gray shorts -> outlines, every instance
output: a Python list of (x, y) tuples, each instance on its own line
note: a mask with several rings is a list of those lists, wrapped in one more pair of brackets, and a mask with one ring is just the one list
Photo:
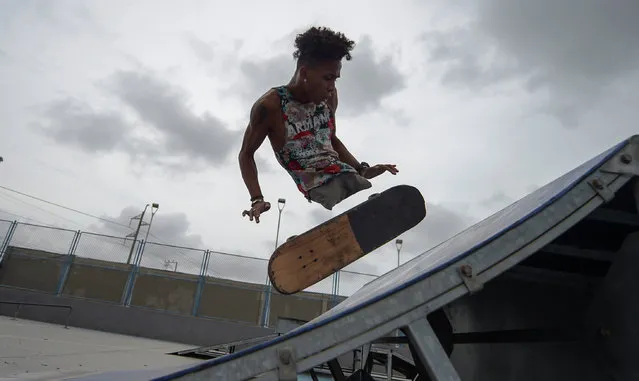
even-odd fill
[(371, 182), (367, 179), (355, 173), (344, 173), (337, 176), (321, 186), (311, 189), (308, 193), (309, 199), (320, 204), (330, 211), (333, 207), (340, 202), (356, 193), (372, 186)]

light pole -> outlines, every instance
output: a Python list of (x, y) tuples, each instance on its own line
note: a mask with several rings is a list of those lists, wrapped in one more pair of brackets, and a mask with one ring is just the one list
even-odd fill
[(145, 243), (146, 244), (149, 234), (151, 227), (152, 222), (155, 214), (158, 210), (159, 208), (159, 204), (157, 203), (153, 203), (152, 206), (152, 211), (151, 218), (149, 222), (147, 230), (144, 241)]
[[(139, 222), (137, 226), (136, 230), (134, 234), (128, 234), (127, 237), (133, 236), (133, 240), (127, 261), (127, 264), (130, 264), (133, 253), (135, 247), (135, 243), (137, 239), (140, 229), (143, 223), (144, 216), (148, 207), (151, 206), (153, 210), (152, 211), (152, 217), (159, 207), (159, 203), (153, 203), (151, 204), (146, 204), (143, 212), (139, 215), (131, 218), (130, 221), (139, 218)], [(148, 235), (148, 229), (147, 231), (147, 237)]]
[(286, 201), (284, 198), (279, 198), (278, 201), (278, 222), (277, 227), (275, 244), (274, 248), (276, 249), (278, 245), (280, 227), (281, 217), (282, 212), (284, 208)]
[[(397, 267), (401, 266), (400, 265), (400, 252), (403, 244), (403, 240), (401, 239), (396, 239), (395, 244), (396, 244), (397, 252)], [(395, 335), (396, 337), (400, 337), (401, 335), (401, 331), (398, 329), (397, 328)], [(396, 343), (394, 347), (399, 348), (399, 343)]]
[[(270, 303), (272, 288), (270, 281), (267, 274), (267, 286), (265, 298), (264, 310), (262, 320), (262, 327), (268, 327), (270, 312)], [(281, 217), (286, 201), (284, 198), (278, 198), (278, 212), (279, 210), (275, 242), (274, 249), (277, 249), (278, 246), (279, 236)]]
[(398, 239), (394, 242), (396, 243), (397, 253), (397, 267), (401, 266), (400, 265), (400, 251), (403, 244), (403, 240), (402, 239)]

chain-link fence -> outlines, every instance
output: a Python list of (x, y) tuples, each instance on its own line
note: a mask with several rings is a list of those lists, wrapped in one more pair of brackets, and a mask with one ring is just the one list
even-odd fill
[[(25, 249), (35, 250), (123, 264), (132, 264), (140, 267), (204, 276), (233, 281), (262, 285), (268, 284), (267, 273), (268, 259), (227, 253), (199, 248), (191, 248), (151, 242), (134, 241), (129, 237), (120, 237), (21, 222), (0, 220), (0, 261), (9, 246)], [(306, 291), (331, 295), (347, 296), (378, 276), (350, 271), (340, 271), (310, 287)]]
[(224, 279), (241, 282), (245, 282), (257, 284), (266, 284), (267, 278), (267, 272), (268, 260), (261, 258), (252, 257), (215, 251), (210, 251), (208, 263), (205, 274), (211, 277)]
[(370, 274), (361, 273), (352, 271), (343, 270), (336, 273), (335, 276), (337, 278), (336, 285), (336, 289), (332, 291), (336, 295), (344, 296), (348, 296), (352, 294), (356, 291), (361, 288), (366, 284), (377, 278), (378, 276)]
[(1, 253), (4, 246), (4, 244), (8, 237), (11, 229), (12, 229), (14, 225), (11, 221), (4, 220), (0, 220), (0, 253)]
[(79, 257), (87, 258), (105, 261), (121, 263), (127, 263), (127, 260), (132, 251), (131, 250), (133, 246), (133, 254), (138, 245), (133, 245), (133, 240), (131, 238), (111, 236), (87, 232), (80, 232), (79, 237), (75, 246), (71, 253)]
[(12, 232), (9, 238), (11, 246), (28, 249), (45, 251), (58, 254), (69, 254), (75, 237), (78, 232), (72, 230), (47, 226), (38, 225), (27, 223), (16, 223)]
[(180, 273), (200, 275), (203, 264), (203, 260), (206, 250), (185, 247), (173, 245), (150, 242), (146, 242), (143, 246), (137, 264), (142, 267), (164, 270)]

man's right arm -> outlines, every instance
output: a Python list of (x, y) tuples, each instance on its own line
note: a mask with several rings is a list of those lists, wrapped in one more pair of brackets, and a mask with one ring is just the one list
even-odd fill
[(267, 136), (270, 128), (272, 118), (264, 98), (262, 98), (253, 105), (250, 115), (250, 120), (244, 135), (242, 145), (238, 157), (239, 165), (244, 182), (252, 199), (262, 196), (262, 192), (258, 181), (257, 168), (254, 157), (255, 153)]

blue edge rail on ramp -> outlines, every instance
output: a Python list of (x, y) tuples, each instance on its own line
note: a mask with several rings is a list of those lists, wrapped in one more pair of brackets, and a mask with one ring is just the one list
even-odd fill
[[(279, 337), (235, 353), (193, 365), (169, 369), (109, 372), (73, 379), (78, 380), (239, 380), (252, 379), (267, 380), (296, 379), (292, 374), (310, 369), (402, 327), (408, 327), (409, 337), (419, 341), (419, 336), (432, 336), (425, 319), (427, 314), (476, 289), (528, 257), (576, 224), (609, 199), (638, 172), (635, 161), (639, 161), (639, 135), (626, 139), (569, 172), (446, 241), (374, 280), (332, 309), (311, 321)], [(451, 367), (432, 344), (423, 341), (417, 345), (423, 362), (435, 367), (449, 367), (449, 374), (455, 374)], [(289, 378), (282, 377), (291, 365), (293, 371)], [(289, 360), (282, 360), (281, 351), (286, 351)], [(462, 266), (471, 273), (460, 271)]]

